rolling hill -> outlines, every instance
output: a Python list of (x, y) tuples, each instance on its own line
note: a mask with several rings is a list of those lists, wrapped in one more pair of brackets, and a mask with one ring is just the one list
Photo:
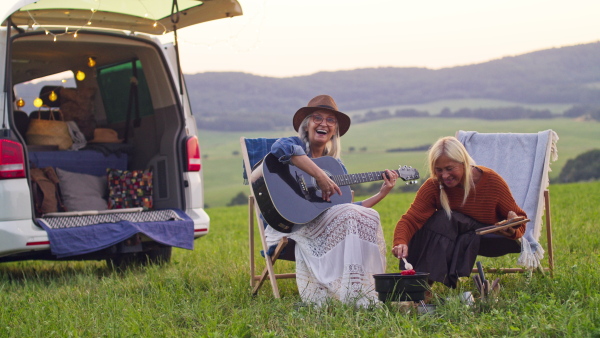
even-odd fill
[[(321, 72), (310, 75), (285, 78), (271, 78), (236, 72), (211, 72), (185, 75), (192, 102), (192, 107), (200, 122), (214, 121), (218, 117), (219, 123), (210, 123), (210, 129), (220, 125), (238, 131), (237, 124), (246, 129), (267, 130), (275, 126), (287, 126), (293, 113), (316, 94), (327, 93), (333, 96), (344, 111), (375, 109), (380, 107), (422, 105), (431, 102), (447, 100), (477, 100), (484, 99), (510, 102), (515, 106), (548, 104), (568, 106), (575, 105), (600, 105), (600, 42), (543, 50), (516, 56), (507, 57), (478, 64), (434, 70), (425, 68), (374, 68), (332, 72)], [(440, 111), (430, 111), (430, 115), (437, 115)], [(199, 123), (200, 128), (207, 127)]]

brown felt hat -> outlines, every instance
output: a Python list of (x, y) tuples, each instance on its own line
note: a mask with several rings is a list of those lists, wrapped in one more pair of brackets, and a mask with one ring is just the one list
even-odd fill
[(94, 139), (90, 140), (89, 143), (120, 143), (124, 140), (122, 139), (118, 139), (118, 135), (116, 131), (112, 129), (106, 128), (98, 128), (94, 129)]
[(306, 107), (300, 108), (295, 114), (293, 118), (293, 127), (297, 132), (303, 120), (309, 115), (315, 111), (320, 110), (326, 110), (335, 113), (338, 123), (338, 127), (340, 136), (344, 135), (349, 129), (351, 121), (349, 116), (339, 111), (337, 105), (332, 97), (328, 95), (319, 95), (310, 100)]

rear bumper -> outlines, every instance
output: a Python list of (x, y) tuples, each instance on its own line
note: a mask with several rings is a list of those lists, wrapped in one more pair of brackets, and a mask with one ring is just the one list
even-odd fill
[(50, 248), (47, 233), (41, 228), (35, 225), (31, 219), (24, 220), (0, 221), (0, 257), (18, 253), (30, 251), (47, 250)]
[(203, 208), (198, 208), (196, 209), (186, 209), (186, 213), (194, 222), (194, 238), (198, 238), (208, 234), (210, 226), (210, 219), (208, 215)]

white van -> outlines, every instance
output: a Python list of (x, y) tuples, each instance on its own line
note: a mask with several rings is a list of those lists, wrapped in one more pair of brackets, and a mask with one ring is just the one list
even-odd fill
[[(169, 261), (172, 246), (187, 247), (209, 231), (209, 217), (204, 209), (202, 167), (195, 120), (190, 108), (175, 44), (162, 44), (155, 36), (172, 33), (176, 42), (177, 29), (212, 20), (242, 15), (241, 7), (236, 0), (3, 0), (0, 10), (0, 82), (2, 86), (0, 116), (0, 262), (40, 259), (47, 260), (105, 260), (119, 265), (134, 262)], [(51, 167), (61, 180), (55, 188), (62, 203), (55, 212), (39, 212), (38, 186), (32, 182), (32, 170)], [(71, 80), (50, 86), (40, 86), (35, 109), (22, 112), (23, 102), (16, 89), (20, 85), (35, 86), (35, 80), (69, 71)], [(55, 125), (67, 125), (73, 142), (69, 147), (55, 144), (50, 138), (35, 138), (33, 128), (39, 133), (55, 133), (46, 118), (66, 121)], [(145, 190), (130, 190), (137, 174), (146, 176), (136, 182), (146, 182)], [(93, 197), (97, 201), (100, 196), (107, 203), (93, 208), (84, 202)], [(130, 204), (136, 194), (151, 204)], [(102, 185), (95, 192), (92, 181)]]

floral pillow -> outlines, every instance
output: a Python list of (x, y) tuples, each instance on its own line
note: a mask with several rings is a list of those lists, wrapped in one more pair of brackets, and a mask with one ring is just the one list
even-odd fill
[(107, 169), (107, 175), (109, 191), (108, 202), (109, 209), (119, 209), (141, 207), (145, 210), (152, 209), (153, 204), (152, 193), (152, 174), (151, 170), (129, 170)]

